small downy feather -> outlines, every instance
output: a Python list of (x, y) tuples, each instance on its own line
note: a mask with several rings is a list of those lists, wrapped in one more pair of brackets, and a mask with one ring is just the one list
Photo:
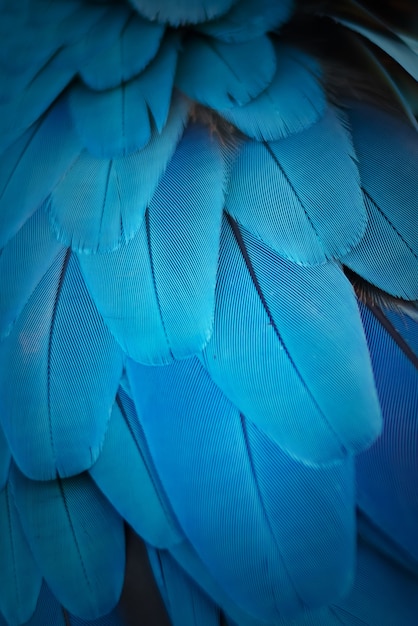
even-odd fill
[(344, 450), (358, 452), (371, 444), (380, 432), (380, 412), (366, 343), (352, 287), (339, 267), (333, 263), (305, 268), (284, 260), (232, 221), (223, 224), (213, 335), (204, 352), (203, 361), (211, 376), (228, 397), (253, 422), (289, 453), (307, 461), (320, 463), (344, 456)]
[[(0, 388), (3, 401), (1, 420), (14, 457), (21, 470), (34, 479), (47, 480), (59, 476), (69, 476), (89, 468), (98, 457), (122, 373), (123, 354), (108, 331), (89, 296), (78, 266), (77, 258), (64, 249), (56, 258), (30, 297), (8, 337), (0, 345)], [(31, 436), (26, 435), (29, 423)]]
[(18, 513), (10, 491), (10, 487), (8, 484), (0, 493), (0, 611), (5, 617), (9, 624), (22, 624), (27, 622), (35, 610), (41, 586), (42, 578), (22, 529)]
[(271, 84), (255, 98), (247, 104), (218, 111), (223, 117), (242, 131), (246, 135), (259, 141), (273, 141), (304, 130), (316, 122), (324, 114), (326, 106), (325, 95), (320, 82), (322, 72), (318, 62), (308, 55), (295, 47), (275, 44), (277, 69)]
[(11, 471), (12, 491), (26, 537), (40, 569), (52, 592), (68, 611), (85, 619), (95, 619), (111, 611), (118, 602), (122, 587), (125, 564), (125, 547), (123, 522), (86, 473), (67, 479), (59, 479), (42, 482), (29, 480), (14, 465)]
[[(215, 386), (197, 360), (188, 359), (160, 368), (152, 368), (128, 362), (127, 371), (138, 412), (155, 466), (184, 532), (218, 583), (237, 604), (262, 620), (275, 620), (281, 613), (292, 615), (305, 606), (315, 606), (338, 597), (351, 581), (354, 552), (354, 486), (353, 465), (351, 458), (317, 467), (300, 463), (286, 454), (240, 415)], [(176, 557), (177, 548), (170, 548)]]
[(134, 359), (144, 363), (160, 364), (201, 351), (209, 338), (212, 325), (220, 225), (223, 199), (223, 164), (216, 138), (211, 139), (206, 128), (193, 126), (188, 128), (164, 174), (152, 200), (145, 220), (135, 237), (110, 255), (79, 255), (81, 267), (91, 294), (104, 320), (124, 350)]
[(16, 233), (36, 210), (63, 177), (82, 150), (81, 142), (74, 131), (66, 109), (62, 102), (58, 102), (44, 118), (42, 122), (33, 126), (8, 150), (0, 156), (0, 247), (4, 246)]
[(177, 94), (173, 99), (170, 114), (166, 125), (160, 134), (154, 129), (148, 144), (141, 150), (122, 158), (110, 160), (99, 159), (91, 155), (86, 151), (82, 152), (64, 178), (53, 192), (48, 207), (51, 222), (59, 240), (79, 252), (93, 253), (98, 252), (107, 252), (132, 239), (139, 229), (143, 221), (146, 208), (168, 163), (171, 159), (184, 128), (188, 112), (188, 102)]
[(220, 18), (212, 20), (204, 24), (200, 25), (199, 30), (218, 39), (228, 42), (236, 42), (245, 41), (255, 38), (280, 27), (290, 16), (293, 6), (293, 0), (239, 0), (228, 12), (228, 13)]
[(268, 37), (262, 36), (250, 41), (235, 43), (229, 43), (192, 36), (184, 43), (184, 49), (179, 59), (175, 83), (178, 88), (193, 100), (217, 110), (222, 110), (246, 104), (259, 95), (271, 82), (274, 76), (276, 68), (276, 60), (274, 48)]
[(80, 74), (84, 83), (92, 89), (100, 90), (113, 88), (129, 80), (142, 71), (150, 63), (157, 53), (165, 30), (161, 24), (153, 23), (143, 19), (138, 15), (132, 12), (118, 38), (108, 49), (97, 55), (80, 69)]
[(345, 119), (336, 111), (329, 108), (324, 118), (303, 132), (275, 142), (263, 143), (256, 141), (247, 142), (241, 150), (233, 168), (226, 200), (226, 209), (229, 214), (264, 243), (271, 247), (281, 256), (304, 265), (314, 265), (344, 254), (359, 242), (366, 228), (366, 212), (360, 187), (360, 179), (350, 136), (345, 127)]
[(374, 445), (357, 459), (358, 502), (361, 509), (373, 522), (407, 553), (418, 562), (417, 528), (418, 524), (418, 490), (417, 486), (418, 462), (417, 458), (418, 440), (418, 324), (405, 315), (375, 307), (370, 309), (363, 303), (360, 307), (369, 347), (384, 423), (382, 435)]
[(418, 136), (407, 123), (377, 109), (350, 103), (349, 117), (351, 121), (354, 145), (359, 161), (359, 171), (368, 214), (368, 225), (364, 236), (357, 247), (341, 260), (344, 264), (371, 283), (394, 296), (413, 300), (418, 298), (418, 224), (416, 217), (418, 210), (418, 196), (416, 192), (418, 181)]
[(177, 45), (178, 41), (175, 37), (169, 39), (149, 66), (138, 76), (114, 88), (103, 92), (93, 91), (80, 83), (74, 86), (69, 93), (69, 104), (75, 127), (84, 145), (91, 154), (100, 158), (116, 158), (125, 156), (143, 148), (151, 139), (151, 118), (155, 121), (156, 129), (161, 133), (167, 120), (169, 111), (177, 57)]
[(167, 23), (173, 26), (179, 26), (191, 23), (197, 23), (216, 18), (225, 13), (238, 1), (236, 0), (178, 0), (174, 3), (170, 0), (160, 0), (157, 6), (153, 0), (130, 0), (131, 4), (143, 15), (152, 21)]
[(89, 471), (94, 481), (118, 512), (144, 540), (155, 547), (166, 548), (183, 540), (183, 534), (171, 511), (166, 497), (149, 456), (144, 438), (138, 435), (139, 423), (132, 400), (121, 390), (114, 406), (99, 458)]

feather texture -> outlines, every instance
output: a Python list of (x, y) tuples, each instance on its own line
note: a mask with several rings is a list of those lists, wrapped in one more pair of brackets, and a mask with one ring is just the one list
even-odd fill
[(159, 1), (158, 7), (152, 0), (129, 0), (135, 6), (141, 14), (145, 16), (152, 21), (167, 22), (174, 26), (178, 26), (187, 23), (196, 23), (210, 19), (216, 18), (226, 12), (238, 0), (177, 0), (175, 4), (168, 0)]
[(360, 188), (360, 179), (354, 159), (354, 150), (343, 119), (330, 108), (324, 118), (303, 132), (280, 141), (265, 143), (255, 141), (246, 143), (235, 162), (226, 199), (226, 209), (230, 215), (262, 241), (273, 248), (279, 255), (298, 263), (309, 265), (322, 263), (333, 257), (339, 257), (359, 242), (366, 228), (366, 213)]

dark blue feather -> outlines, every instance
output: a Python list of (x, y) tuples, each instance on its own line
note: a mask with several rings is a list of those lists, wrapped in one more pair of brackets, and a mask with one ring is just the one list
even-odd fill
[(416, 479), (418, 472), (418, 324), (406, 316), (377, 308), (372, 310), (361, 304), (361, 311), (369, 347), (384, 423), (382, 435), (374, 445), (357, 459), (358, 502), (361, 509), (375, 525), (390, 537), (397, 545), (418, 562), (418, 488)]
[(233, 44), (191, 36), (187, 41), (180, 56), (175, 83), (178, 88), (192, 99), (216, 110), (220, 110), (246, 104), (259, 95), (271, 82), (274, 76), (276, 68), (276, 60), (274, 48), (270, 40), (263, 36), (250, 41)]
[(0, 252), (0, 275), (2, 279), (1, 290), (2, 296), (0, 302), (0, 341), (8, 335), (34, 290), (42, 279), (44, 275), (55, 259), (64, 250), (61, 244), (53, 237), (44, 207), (40, 207)]
[(200, 26), (200, 31), (219, 39), (229, 42), (235, 42), (244, 41), (255, 38), (269, 31), (275, 30), (285, 22), (290, 16), (293, 5), (293, 0), (282, 0), (279, 2), (276, 0), (241, 0), (232, 6), (228, 13), (217, 19), (214, 19)]
[(113, 88), (126, 81), (142, 71), (155, 56), (158, 51), (160, 43), (164, 33), (164, 27), (160, 24), (148, 22), (132, 12), (125, 23), (120, 35), (110, 47), (96, 56), (81, 68), (80, 74), (85, 84), (94, 89), (106, 89)]
[(31, 127), (13, 146), (0, 156), (0, 247), (4, 246), (24, 224), (64, 176), (81, 151), (81, 143), (73, 129), (65, 107), (60, 103), (51, 109), (42, 122)]
[(25, 534), (38, 565), (53, 594), (70, 612), (85, 619), (95, 619), (111, 611), (118, 601), (122, 588), (125, 564), (125, 554), (123, 521), (86, 474), (64, 480), (60, 479), (41, 482), (29, 480), (14, 465), (11, 477), (13, 494)]
[(223, 226), (213, 335), (204, 353), (204, 363), (214, 380), (245, 415), (286, 450), (302, 459), (319, 462), (344, 456), (344, 450), (359, 451), (371, 444), (380, 431), (380, 411), (374, 386), (369, 356), (353, 291), (339, 267), (331, 263), (316, 267), (304, 268), (280, 258), (245, 231), (242, 237), (237, 226), (233, 230), (226, 220)]
[(359, 242), (366, 228), (366, 213), (360, 188), (360, 181), (350, 136), (345, 128), (345, 120), (334, 110), (328, 109), (325, 117), (305, 131), (282, 140), (266, 143), (255, 141), (244, 144), (233, 167), (226, 199), (226, 209), (230, 215), (281, 256), (301, 264), (314, 264), (323, 263), (328, 259), (341, 256)]
[(160, 0), (157, 6), (153, 0), (130, 0), (131, 4), (143, 15), (152, 21), (167, 22), (174, 26), (179, 26), (186, 23), (196, 23), (215, 18), (225, 13), (238, 0), (178, 0), (174, 3), (170, 0)]
[(162, 131), (167, 120), (177, 59), (177, 38), (171, 38), (160, 51), (156, 57), (141, 75), (112, 89), (101, 92), (93, 91), (81, 84), (75, 86), (70, 90), (69, 102), (74, 124), (85, 146), (92, 155), (102, 158), (115, 158), (125, 156), (142, 148), (148, 143), (151, 137), (151, 118), (154, 119), (158, 132)]
[(10, 490), (10, 486), (6, 486), (0, 493), (0, 610), (10, 624), (23, 624), (30, 618), (35, 609), (41, 586), (42, 578), (22, 529), (18, 514)]
[(368, 224), (365, 235), (357, 247), (342, 260), (345, 264), (372, 284), (395, 296), (410, 299), (418, 299), (418, 224), (416, 217), (418, 210), (418, 196), (416, 192), (418, 181), (418, 148), (417, 135), (407, 123), (375, 108), (353, 105), (349, 115), (352, 126), (354, 146), (359, 159), (359, 170), (368, 213)]
[[(256, 97), (245, 105), (219, 110), (223, 117), (241, 130), (245, 134), (259, 141), (273, 141), (303, 131), (317, 121), (324, 114), (326, 106), (325, 94), (320, 83), (322, 72), (319, 64), (314, 58), (294, 47), (276, 44), (275, 48), (276, 56), (276, 71), (271, 84)], [(305, 159), (309, 164), (309, 155)]]
[[(3, 398), (1, 420), (14, 457), (21, 470), (34, 479), (45, 480), (78, 473), (91, 466), (98, 457), (122, 372), (122, 354), (103, 322), (90, 298), (79, 269), (77, 259), (68, 252), (62, 251), (56, 258), (28, 300), (19, 318), (8, 337), (0, 345), (0, 392)], [(26, 435), (29, 423), (31, 436)]]
[[(188, 111), (188, 103), (180, 96), (173, 101), (169, 118), (164, 129), (160, 134), (154, 130), (146, 147), (125, 158), (110, 160), (99, 159), (91, 155), (86, 151), (82, 152), (65, 177), (54, 190), (48, 208), (52, 224), (59, 240), (79, 251), (88, 253), (110, 251), (134, 237), (143, 222), (145, 211), (163, 173), (174, 152), (183, 130)], [(90, 258), (92, 263), (98, 263), (98, 267), (112, 262), (112, 257), (99, 259)], [(87, 274), (90, 260), (83, 256), (81, 260)], [(93, 280), (98, 281), (97, 275), (94, 274)]]

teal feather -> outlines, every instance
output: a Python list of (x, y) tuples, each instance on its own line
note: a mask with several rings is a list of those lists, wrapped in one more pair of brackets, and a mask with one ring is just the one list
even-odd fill
[(8, 478), (11, 456), (10, 450), (4, 433), (1, 427), (0, 430), (0, 491), (3, 490), (7, 482)]
[(257, 96), (246, 104), (220, 110), (221, 115), (245, 134), (259, 141), (273, 141), (303, 131), (319, 120), (325, 112), (326, 106), (326, 99), (321, 83), (322, 72), (319, 64), (315, 59), (295, 47), (277, 44), (275, 48), (276, 54), (276, 71), (271, 84)]
[(278, 254), (297, 263), (308, 265), (323, 263), (328, 259), (342, 256), (360, 241), (366, 228), (366, 213), (360, 187), (360, 179), (350, 135), (346, 129), (346, 120), (336, 111), (329, 108), (324, 118), (306, 130), (282, 140), (266, 143), (254, 141), (244, 144), (234, 164), (226, 199), (226, 209), (230, 215), (262, 241), (273, 248)]
[(164, 27), (160, 24), (148, 22), (132, 12), (128, 18), (120, 35), (109, 48), (97, 55), (80, 69), (80, 74), (84, 83), (93, 89), (100, 90), (113, 88), (141, 73), (157, 54), (164, 31)]
[[(0, 392), (4, 399), (0, 418), (15, 460), (21, 469), (33, 479), (52, 480), (56, 475), (67, 476), (79, 473), (93, 464), (99, 454), (121, 375), (123, 358), (121, 352), (105, 326), (87, 292), (75, 257), (63, 250), (56, 258), (30, 297), (7, 339), (0, 344)], [(31, 427), (32, 437), (27, 437), (27, 424)], [(65, 417), (72, 414), (72, 421)]]
[[(171, 510), (147, 451), (144, 438), (137, 435), (138, 421), (132, 401), (122, 392), (115, 403), (99, 458), (88, 471), (97, 485), (118, 512), (143, 539), (152, 545), (161, 548), (167, 548), (183, 540), (183, 535)], [(132, 489), (132, 476), (136, 487)]]
[(22, 529), (19, 517), (8, 484), (0, 493), (0, 610), (9, 624), (22, 624), (28, 621), (35, 609), (39, 594), (42, 580), (39, 570)]
[(236, 42), (245, 41), (255, 38), (278, 28), (289, 19), (293, 6), (293, 0), (282, 0), (279, 2), (276, 0), (242, 0), (239, 2), (235, 3), (227, 13), (220, 18), (211, 20), (199, 26), (199, 30), (204, 33), (227, 42)]
[(65, 107), (62, 103), (57, 103), (42, 120), (31, 128), (8, 150), (0, 156), (0, 247), (4, 246), (33, 214), (67, 172), (81, 151), (81, 143), (73, 129)]
[(246, 104), (259, 95), (272, 81), (276, 68), (276, 59), (273, 45), (267, 37), (260, 37), (250, 41), (231, 44), (214, 40), (207, 40), (192, 35), (184, 44), (184, 48), (180, 56), (175, 84), (186, 95), (202, 104), (217, 110), (221, 110)]
[(374, 385), (368, 352), (352, 288), (338, 266), (331, 263), (316, 267), (304, 268), (280, 258), (247, 232), (224, 222), (223, 226), (213, 334), (204, 352), (203, 361), (212, 378), (245, 415), (284, 449), (299, 458), (316, 463), (343, 457), (345, 449), (358, 452), (372, 443), (380, 431), (380, 412)]
[(414, 130), (406, 123), (389, 114), (370, 107), (353, 105), (350, 112), (354, 144), (359, 160), (359, 169), (368, 215), (368, 223), (364, 238), (360, 242), (358, 246), (343, 259), (344, 264), (376, 286), (395, 296), (413, 300), (418, 298), (418, 230), (415, 226), (418, 209), (418, 197), (416, 191), (418, 180), (418, 146)]
[(167, 22), (174, 26), (179, 26), (186, 23), (196, 23), (215, 18), (227, 12), (229, 8), (238, 1), (236, 0), (178, 0), (174, 3), (170, 0), (163, 0), (159, 2), (157, 7), (153, 0), (130, 0), (131, 4), (143, 15), (152, 21)]
[(177, 55), (175, 40), (171, 38), (141, 75), (113, 89), (102, 92), (93, 91), (81, 84), (76, 85), (71, 89), (69, 97), (70, 108), (75, 127), (88, 151), (99, 158), (116, 158), (128, 155), (143, 148), (149, 141), (151, 136), (151, 116), (155, 121), (158, 132), (162, 131), (167, 120), (176, 65)]
[[(79, 252), (106, 252), (114, 249), (133, 238), (143, 222), (145, 210), (172, 155), (183, 131), (188, 111), (188, 104), (184, 98), (177, 97), (173, 100), (169, 118), (165, 127), (161, 134), (153, 130), (149, 143), (143, 149), (124, 158), (109, 160), (100, 159), (91, 155), (87, 151), (82, 152), (65, 177), (53, 191), (48, 207), (49, 216), (58, 239)], [(87, 259), (81, 259), (83, 266), (91, 262)], [(106, 259), (96, 260), (98, 264), (107, 263)]]
[(64, 480), (60, 479), (39, 482), (27, 479), (14, 465), (11, 477), (12, 491), (26, 537), (41, 571), (52, 592), (70, 612), (85, 619), (95, 619), (111, 611), (118, 602), (122, 587), (125, 563), (124, 532), (122, 520), (86, 474)]

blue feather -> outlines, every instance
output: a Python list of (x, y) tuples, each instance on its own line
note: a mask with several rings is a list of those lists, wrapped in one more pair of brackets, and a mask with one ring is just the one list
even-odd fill
[(178, 0), (174, 3), (170, 0), (160, 0), (157, 6), (153, 0), (130, 0), (131, 4), (143, 15), (147, 17), (151, 21), (166, 22), (174, 26), (179, 26), (186, 23), (196, 23), (215, 18), (227, 12), (230, 8), (238, 0)]
[[(160, 135), (154, 130), (146, 147), (139, 151), (126, 157), (109, 161), (97, 158), (84, 151), (53, 192), (48, 207), (50, 218), (58, 239), (79, 252), (101, 252), (113, 250), (134, 237), (142, 224), (146, 208), (168, 163), (172, 156), (183, 130), (188, 111), (188, 103), (180, 96), (173, 100), (170, 115), (163, 131)], [(99, 267), (113, 258), (97, 260)], [(81, 258), (84, 265), (89, 266), (88, 259)]]
[(231, 401), (235, 403), (245, 415), (286, 450), (302, 459), (318, 462), (342, 457), (345, 449), (358, 452), (373, 442), (380, 430), (380, 412), (374, 385), (368, 352), (352, 288), (337, 265), (330, 264), (305, 269), (280, 258), (245, 231), (241, 237), (238, 226), (223, 225), (213, 335), (204, 352), (204, 363), (210, 374)]
[(236, 603), (261, 619), (275, 619), (282, 613), (291, 614), (305, 605), (311, 606), (339, 596), (350, 581), (354, 551), (353, 488), (352, 463), (350, 459), (318, 467), (301, 464), (285, 454), (245, 420), (212, 383), (196, 360), (187, 360), (160, 368), (151, 368), (128, 363), (128, 376), (131, 381), (134, 399), (155, 465), (174, 510), (186, 534), (217, 581)]
[(183, 540), (183, 534), (171, 511), (146, 449), (146, 443), (135, 433), (139, 426), (134, 423), (138, 420), (131, 399), (122, 392), (114, 406), (104, 442), (98, 459), (89, 471), (94, 481), (119, 513), (145, 541), (157, 547), (166, 548)]
[(102, 92), (93, 91), (80, 83), (71, 89), (69, 97), (70, 108), (75, 126), (85, 146), (92, 155), (102, 158), (115, 158), (125, 156), (142, 148), (149, 142), (151, 135), (151, 115), (154, 119), (159, 133), (163, 130), (168, 115), (177, 57), (177, 38), (171, 38), (160, 51), (156, 57), (141, 75), (113, 89)]
[[(187, 130), (162, 179), (151, 202), (147, 218), (134, 239), (110, 255), (83, 255), (79, 257), (83, 273), (92, 296), (104, 320), (122, 347), (133, 359), (150, 364), (159, 364), (200, 351), (209, 339), (212, 322), (218, 245), (222, 206), (223, 166), (216, 140), (208, 141), (207, 130), (197, 127)], [(213, 187), (212, 193), (207, 192), (207, 187)]]
[(157, 54), (164, 31), (164, 27), (160, 24), (148, 22), (132, 12), (126, 22), (120, 36), (107, 50), (97, 55), (80, 69), (80, 74), (85, 84), (94, 89), (106, 89), (113, 88), (130, 79), (142, 71)]
[(369, 346), (384, 423), (382, 435), (374, 445), (357, 459), (358, 500), (361, 510), (402, 549), (418, 562), (418, 491), (416, 477), (418, 473), (418, 324), (406, 316), (379, 309), (370, 309), (361, 304), (361, 312)]
[(250, 41), (233, 44), (191, 36), (184, 45), (184, 49), (179, 59), (175, 84), (183, 92), (192, 99), (216, 110), (220, 110), (246, 104), (259, 95), (272, 82), (276, 68), (276, 59), (273, 45), (267, 37), (260, 37)]
[(59, 102), (46, 116), (41, 123), (35, 125), (7, 151), (0, 156), (0, 247), (4, 246), (16, 233), (30, 217), (64, 176), (82, 149), (81, 143), (72, 128), (70, 120), (64, 106)]
[(172, 626), (215, 626), (219, 626), (219, 610), (213, 603), (185, 573), (171, 557), (165, 552), (159, 552), (152, 561), (156, 577), (160, 582), (160, 588), (166, 599), (166, 606), (170, 615)]
[(293, 0), (282, 0), (278, 3), (277, 0), (240, 0), (240, 2), (235, 3), (228, 12), (220, 18), (212, 20), (200, 26), (200, 31), (219, 39), (229, 42), (237, 42), (244, 41), (255, 38), (269, 31), (275, 30), (285, 22), (290, 16), (293, 5)]
[(418, 183), (418, 148), (417, 135), (408, 124), (374, 108), (353, 106), (349, 114), (352, 125), (354, 145), (359, 158), (359, 169), (368, 215), (368, 226), (364, 237), (358, 246), (343, 259), (344, 264), (381, 289), (395, 296), (410, 299), (418, 299), (418, 230), (416, 216), (418, 212), (418, 197), (416, 190)]
[[(63, 250), (56, 258), (30, 297), (7, 339), (0, 346), (0, 392), (3, 397), (1, 420), (15, 460), (21, 469), (31, 478), (45, 480), (78, 473), (91, 466), (98, 457), (122, 372), (122, 354), (100, 317), (89, 296), (78, 266), (77, 258)], [(31, 437), (26, 435), (30, 423)]]
[(330, 108), (324, 118), (303, 132), (272, 143), (247, 142), (241, 150), (233, 168), (226, 200), (226, 209), (231, 216), (280, 255), (301, 264), (313, 264), (324, 263), (327, 259), (344, 254), (360, 241), (366, 227), (366, 213), (360, 188), (360, 181), (351, 140), (344, 126), (345, 121)]
[(211, 137), (205, 126), (191, 125), (187, 129), (150, 203), (148, 217), (150, 255), (158, 302), (169, 347), (175, 358), (181, 358), (200, 351), (210, 337), (214, 312), (214, 299), (221, 223), (224, 198), (223, 191), (225, 174), (220, 146), (215, 135)]
[(118, 602), (122, 587), (125, 564), (124, 529), (122, 520), (86, 474), (64, 480), (60, 479), (41, 482), (29, 480), (14, 466), (11, 472), (12, 491), (23, 528), (31, 549), (45, 579), (54, 595), (72, 613), (85, 619), (95, 619), (109, 612)]
[(10, 492), (10, 487), (6, 486), (0, 493), (0, 610), (10, 624), (21, 624), (27, 621), (34, 612), (40, 591), (42, 579), (38, 567), (35, 562), (22, 529), (18, 514)]
[(0, 491), (3, 490), (7, 482), (8, 478), (11, 456), (10, 450), (4, 433), (0, 427)]
[(0, 274), (2, 278), (2, 297), (0, 301), (0, 341), (8, 335), (34, 290), (54, 260), (64, 250), (57, 240), (53, 237), (45, 210), (41, 206), (2, 250), (0, 254)]
[(276, 45), (276, 72), (270, 85), (254, 99), (242, 106), (224, 109), (220, 111), (221, 115), (247, 135), (259, 141), (273, 141), (302, 131), (312, 125), (324, 114), (326, 106), (325, 94), (320, 83), (322, 72), (318, 63), (310, 56), (294, 47), (283, 45)]

